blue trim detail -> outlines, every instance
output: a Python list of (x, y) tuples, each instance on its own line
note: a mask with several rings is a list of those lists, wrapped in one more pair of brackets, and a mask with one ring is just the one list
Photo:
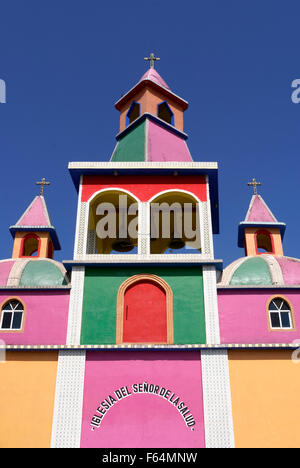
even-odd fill
[(273, 222), (268, 223), (248, 222), (240, 222), (238, 228), (238, 247), (244, 248), (244, 238), (245, 228), (249, 227), (260, 228), (276, 228), (280, 229), (281, 236), (283, 240), (286, 227), (286, 223), (271, 223)]
[(24, 231), (31, 232), (49, 232), (52, 242), (53, 242), (54, 250), (61, 250), (61, 246), (57, 235), (56, 230), (54, 227), (36, 227), (32, 226), (28, 227), (24, 226), (10, 226), (9, 230), (13, 238), (15, 237), (15, 233), (18, 232)]
[[(139, 110), (139, 114), (137, 118), (140, 116), (140, 103), (138, 103), (138, 102), (134, 100), (131, 104), (129, 109), (126, 115), (126, 128), (129, 124), (130, 126), (130, 116), (136, 104), (137, 106), (138, 104)], [(135, 120), (137, 120), (136, 118)]]
[(129, 258), (126, 263), (110, 263), (112, 264), (105, 263), (101, 263), (85, 261), (82, 260), (77, 262), (73, 260), (70, 261), (66, 260), (62, 261), (63, 264), (67, 272), (71, 271), (73, 267), (78, 266), (83, 266), (86, 268), (110, 268), (131, 267), (139, 267), (143, 266), (159, 268), (169, 267), (173, 267), (175, 266), (184, 268), (187, 267), (201, 267), (204, 265), (211, 265), (216, 267), (216, 270), (223, 271), (223, 260), (216, 260), (213, 262), (208, 262), (204, 260), (199, 262), (188, 261), (184, 263), (176, 262), (168, 262), (167, 260), (163, 263), (153, 263), (141, 260), (140, 262), (131, 262)]
[(127, 127), (121, 132), (116, 135), (116, 140), (118, 141), (129, 132), (142, 121), (146, 119), (147, 119), (151, 120), (159, 125), (164, 128), (168, 130), (185, 140), (187, 140), (188, 136), (186, 133), (180, 131), (170, 124), (149, 113), (144, 113), (139, 117), (135, 120)]
[[(168, 110), (169, 110), (171, 117), (171, 125), (175, 126), (174, 125), (174, 115), (167, 101), (163, 101), (158, 104), (157, 105), (157, 116), (159, 119), (158, 114), (159, 110), (159, 106), (163, 105), (161, 104), (166, 104)], [(161, 120), (163, 120), (162, 118)]]

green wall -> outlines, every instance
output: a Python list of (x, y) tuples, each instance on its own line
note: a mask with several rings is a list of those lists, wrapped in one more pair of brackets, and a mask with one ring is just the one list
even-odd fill
[(141, 161), (145, 161), (145, 121), (140, 123), (122, 138), (119, 141), (115, 149), (111, 159), (112, 162), (121, 161), (121, 162), (128, 161), (134, 161), (136, 162)]
[(201, 267), (194, 267), (170, 268), (166, 267), (146, 268), (127, 267), (121, 268), (86, 268), (84, 289), (81, 336), (81, 344), (115, 344), (116, 338), (116, 307), (117, 295), (120, 285), (128, 278), (134, 275), (144, 273), (155, 274), (165, 280), (171, 288), (173, 293), (174, 343), (181, 344), (205, 343), (205, 326), (202, 271)]

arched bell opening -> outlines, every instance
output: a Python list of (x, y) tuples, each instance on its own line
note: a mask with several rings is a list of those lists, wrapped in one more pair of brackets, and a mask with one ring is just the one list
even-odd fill
[(107, 254), (130, 254), (137, 253), (138, 239), (138, 202), (134, 197), (125, 192), (117, 190), (107, 190), (99, 193), (90, 203), (88, 232), (89, 240), (86, 253)]
[(200, 229), (199, 214), (199, 203), (193, 196), (185, 192), (176, 191), (172, 191), (161, 194), (151, 201), (150, 206), (150, 224), (151, 228), (150, 249), (150, 254), (182, 254), (193, 253), (191, 254), (201, 253)]
[(274, 253), (274, 246), (272, 236), (268, 231), (264, 230), (260, 230), (255, 233), (256, 252), (257, 254), (270, 253), (270, 254)]
[(39, 256), (40, 248), (41, 241), (39, 237), (33, 233), (31, 233), (24, 236), (21, 243), (21, 257), (37, 257)]

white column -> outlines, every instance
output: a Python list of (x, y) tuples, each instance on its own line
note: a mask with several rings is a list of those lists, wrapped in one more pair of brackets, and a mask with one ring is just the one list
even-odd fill
[(201, 350), (201, 357), (203, 394), (204, 414), (205, 434), (206, 448), (234, 448), (234, 436), (232, 412), (230, 384), (229, 376), (228, 357), (227, 350)]
[(203, 239), (203, 244), (202, 253), (207, 255), (211, 258), (214, 258), (213, 238), (212, 229), (211, 206), (210, 202), (209, 185), (209, 178), (207, 175), (206, 178), (207, 202), (201, 202), (202, 219)]
[(201, 208), (201, 216), (202, 222), (201, 231), (202, 249), (202, 253), (213, 259), (214, 255), (213, 243), (211, 219), (210, 206), (210, 201), (206, 202), (200, 202)]
[(87, 246), (86, 253), (89, 254), (97, 254), (97, 242), (96, 231), (94, 230), (88, 230), (87, 235)]
[(82, 416), (83, 395), (85, 366), (85, 351), (79, 350), (63, 350), (59, 352), (57, 375), (55, 399), (53, 420), (51, 444), (51, 448), (80, 448)]
[(81, 201), (82, 193), (82, 176), (81, 176), (79, 189), (78, 196), (77, 217), (76, 222), (76, 229), (74, 247), (74, 259), (81, 257), (86, 255), (87, 245), (88, 218), (88, 211), (89, 203)]
[(150, 204), (147, 202), (139, 202), (138, 235), (138, 255), (150, 255)]
[(80, 343), (82, 315), (83, 291), (84, 289), (85, 267), (81, 266), (74, 266), (72, 269), (72, 279), (71, 277), (72, 286), (70, 294), (69, 311), (68, 317), (67, 338), (66, 343), (70, 345), (79, 345)]
[(206, 337), (206, 344), (220, 344), (219, 314), (218, 313), (217, 291), (216, 278), (216, 267), (213, 265), (204, 265), (202, 270), (203, 272), (203, 280), (204, 302), (205, 317)]

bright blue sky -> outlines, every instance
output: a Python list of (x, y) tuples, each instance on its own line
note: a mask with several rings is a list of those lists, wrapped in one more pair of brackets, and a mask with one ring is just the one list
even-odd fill
[(113, 104), (137, 82), (148, 66), (142, 59), (152, 51), (162, 59), (156, 68), (175, 93), (189, 101), (190, 106), (185, 115), (185, 131), (189, 135), (188, 144), (195, 161), (217, 161), (219, 165), (220, 233), (215, 239), (215, 257), (223, 259), (225, 265), (244, 254), (237, 246), (237, 224), (244, 219), (253, 192), (246, 184), (254, 177), (264, 184), (259, 191), (279, 221), (288, 223), (284, 244), (284, 254), (300, 258), (300, 230), (298, 208), (300, 197), (299, 168), (300, 106), (291, 102), (291, 82), (300, 76), (299, 45), (300, 4), (296, 1), (199, 0), (183, 2), (178, 0), (148, 1), (53, 0), (49, 2), (38, 0), (7, 0), (1, 4), (0, 27), (0, 78), (7, 82), (7, 104), (0, 104), (0, 146), (2, 169), (0, 193), (0, 258), (11, 257), (12, 243), (7, 227), (15, 223), (39, 190), (34, 183), (44, 177), (52, 182), (45, 195), (52, 222), (56, 226), (63, 250), (56, 255), (56, 259), (71, 259), (73, 252), (77, 198), (67, 167), (68, 161), (108, 161), (115, 145), (115, 136), (118, 131), (118, 114)]

